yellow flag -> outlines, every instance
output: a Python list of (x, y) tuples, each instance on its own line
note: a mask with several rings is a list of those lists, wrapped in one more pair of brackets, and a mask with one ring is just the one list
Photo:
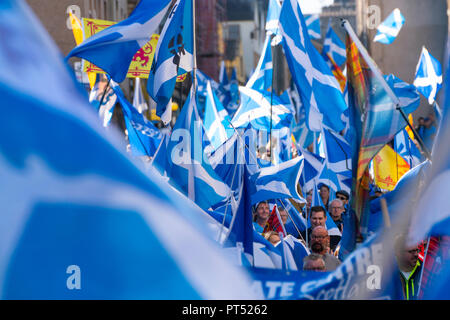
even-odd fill
[(83, 43), (83, 34), (81, 22), (72, 12), (69, 12), (71, 25), (72, 25), (72, 29), (76, 44), (77, 45), (79, 45), (82, 41)]
[[(154, 56), (159, 35), (153, 34), (149, 42), (148, 42), (136, 52), (130, 64), (129, 69), (127, 74), (127, 78), (148, 78)], [(83, 18), (84, 31), (86, 39), (100, 31), (117, 23), (116, 22), (103, 20)], [(83, 71), (88, 72), (101, 73), (105, 73), (103, 70), (88, 61), (84, 61), (83, 67)]]
[(374, 176), (375, 184), (379, 187), (386, 190), (392, 191), (395, 187), (398, 181), (410, 168), (409, 164), (388, 145), (385, 145), (374, 158), (373, 161)]

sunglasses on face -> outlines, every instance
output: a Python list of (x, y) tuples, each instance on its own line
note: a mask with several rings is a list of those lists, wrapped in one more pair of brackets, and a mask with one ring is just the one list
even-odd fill
[(348, 200), (344, 197), (338, 197), (340, 196), (336, 197), (341, 200)]

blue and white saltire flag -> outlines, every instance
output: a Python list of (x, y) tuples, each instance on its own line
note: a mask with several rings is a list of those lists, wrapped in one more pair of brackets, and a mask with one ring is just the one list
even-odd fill
[(227, 111), (231, 114), (232, 114), (236, 111), (239, 106), (240, 95), (239, 94), (239, 83), (237, 77), (237, 72), (235, 67), (233, 67), (232, 72), (230, 79), (229, 86), (231, 101), (225, 106)]
[(193, 8), (192, 0), (178, 0), (172, 8), (165, 23), (156, 47), (154, 59), (147, 83), (147, 90), (151, 97), (157, 103), (156, 113), (161, 119), (166, 124), (170, 122), (172, 117), (171, 99), (175, 86), (177, 76), (193, 70), (194, 62), (193, 50), (194, 46), (193, 41)]
[(170, 179), (169, 181), (173, 186), (186, 195), (199, 206), (203, 209), (207, 209), (213, 205), (227, 199), (231, 193), (230, 189), (216, 174), (207, 160), (207, 156), (203, 148), (203, 143), (204, 131), (203, 124), (197, 110), (195, 98), (193, 96), (193, 88), (180, 114), (174, 127), (167, 148), (169, 165), (167, 167), (167, 175)]
[(325, 126), (322, 132), (322, 137), (324, 141), (325, 148), (326, 160), (328, 164), (328, 168), (337, 174), (340, 174), (348, 177), (352, 177), (352, 152), (351, 147), (343, 137)]
[(399, 100), (401, 108), (403, 109), (406, 114), (413, 113), (411, 112), (415, 111), (420, 104), (420, 96), (417, 88), (413, 85), (407, 83), (393, 75), (389, 74), (384, 76), (385, 80), (391, 88)]
[(283, 37), (282, 42), (287, 62), (306, 112), (306, 122), (309, 129), (313, 131), (321, 131), (322, 123), (330, 127), (338, 133), (344, 128), (344, 124), (340, 119), (347, 106), (339, 85), (330, 68), (311, 42), (310, 36), (308, 34), (304, 18), (297, 0), (285, 0), (283, 4), (280, 16), (280, 26)]
[(323, 47), (322, 54), (326, 55), (332, 58), (337, 65), (341, 66), (345, 63), (346, 59), (346, 49), (345, 45), (334, 31), (331, 26), (331, 24), (329, 24), (327, 33), (325, 37)]
[(442, 86), (443, 81), (442, 68), (440, 62), (429, 53), (427, 49), (423, 47), (420, 59), (416, 68), (414, 84), (419, 92), (423, 94), (428, 100), (429, 104), (433, 104), (436, 98), (437, 94)]
[(330, 188), (330, 193), (329, 197), (330, 201), (334, 199), (335, 197), (335, 193), (340, 190), (342, 190), (342, 188), (339, 179), (334, 171), (330, 169), (327, 160), (325, 160), (323, 164), (320, 172), (316, 181), (316, 182), (320, 184), (322, 183), (326, 185)]
[(377, 28), (377, 33), (374, 38), (373, 42), (379, 42), (383, 44), (390, 44), (394, 42), (405, 22), (405, 19), (400, 10), (397, 7)]
[(304, 168), (300, 179), (300, 183), (302, 187), (303, 193), (304, 195), (314, 188), (314, 182), (318, 177), (321, 171), (325, 159), (324, 159), (317, 155), (308, 151), (300, 146), (298, 146), (299, 153), (304, 157)]
[(129, 144), (130, 142), (131, 151), (134, 156), (144, 156), (153, 157), (155, 154), (160, 144), (163, 137), (159, 129), (154, 126), (151, 121), (148, 120), (132, 106), (126, 98), (123, 92), (118, 84), (112, 81), (111, 82), (111, 87), (114, 91), (122, 107), (125, 123), (127, 129)]
[(135, 84), (133, 100), (133, 106), (135, 107), (138, 112), (142, 114), (144, 111), (148, 110), (148, 106), (144, 98), (144, 97), (140, 81), (140, 78), (137, 77), (135, 80)]
[[(312, 194), (311, 207), (316, 206), (322, 206), (324, 209), (326, 213), (327, 218), (325, 224), (329, 236), (333, 235), (342, 236), (342, 235), (335, 223), (332, 219), (330, 215), (326, 210), (325, 205), (324, 205), (320, 196), (318, 187), (317, 186), (316, 181), (313, 182), (314, 185)], [(308, 227), (310, 227), (310, 219), (308, 219)]]
[(274, 166), (263, 168), (254, 176), (252, 176), (252, 180), (254, 183), (254, 192), (251, 196), (252, 203), (256, 203), (262, 201), (271, 199), (294, 198), (303, 203), (307, 202), (297, 193), (297, 185), (300, 179), (304, 164), (303, 162), (304, 158), (300, 156), (293, 159)]
[(261, 91), (265, 91), (272, 87), (272, 82), (273, 69), (272, 54), (272, 49), (270, 43), (270, 35), (266, 35), (266, 38), (264, 43), (262, 52), (256, 68), (246, 85), (246, 87), (256, 90)]
[(279, 25), (279, 18), (281, 10), (281, 5), (279, 0), (269, 0), (268, 10), (266, 22), (265, 29), (270, 34), (278, 35)]
[(422, 156), (419, 150), (413, 141), (412, 143), (406, 130), (402, 129), (394, 138), (394, 149), (401, 157), (405, 159), (410, 166), (411, 169), (420, 164)]
[(240, 86), (239, 88), (241, 95), (241, 103), (232, 120), (232, 125), (236, 128), (246, 128), (250, 122), (252, 127), (258, 130), (262, 130), (269, 131), (271, 124), (271, 100), (272, 102), (272, 129), (281, 129), (282, 127), (289, 126), (293, 118), (294, 111), (291, 106), (287, 106), (275, 95), (271, 96), (271, 92), (263, 92)]
[[(61, 58), (61, 53), (24, 0), (2, 0), (0, 7), (0, 28), (2, 35), (0, 46), (0, 92), (2, 99), (0, 112), (9, 116), (0, 118), (0, 199), (2, 210), (0, 220), (0, 299), (72, 300), (77, 299), (251, 299), (256, 298), (251, 288), (251, 281), (242, 270), (232, 266), (213, 242), (202, 212), (195, 210), (186, 199), (181, 199), (170, 186), (156, 176), (147, 175), (124, 151), (124, 143), (120, 133), (112, 128), (107, 135), (91, 106)], [(11, 64), (11, 52), (19, 60)]]
[(312, 15), (306, 15), (304, 16), (306, 25), (308, 29), (308, 33), (312, 39), (319, 39), (321, 38), (321, 34), (320, 17), (317, 13)]
[(79, 57), (91, 62), (109, 74), (113, 80), (119, 83), (125, 79), (132, 59), (136, 52), (150, 40), (152, 33), (156, 30), (167, 11), (171, 2), (170, 0), (141, 0), (128, 18), (99, 32), (85, 40), (68, 54), (66, 61), (71, 57)]
[(206, 134), (215, 150), (226, 141), (230, 138), (234, 131), (231, 128), (227, 130), (229, 127), (228, 121), (231, 121), (230, 118), (217, 97), (214, 93), (211, 86), (210, 82), (208, 80), (207, 85), (207, 93), (205, 105), (204, 126)]
[[(113, 115), (114, 109), (117, 99), (117, 97), (114, 91), (110, 86), (115, 83), (112, 79), (110, 82), (110, 85), (103, 88), (105, 89), (100, 90), (100, 77), (101, 76), (97, 75), (97, 80), (89, 96), (89, 102), (95, 107), (98, 112), (99, 116), (102, 121), (104, 127), (107, 127), (109, 124)], [(107, 90), (105, 94), (103, 90), (105, 90)]]

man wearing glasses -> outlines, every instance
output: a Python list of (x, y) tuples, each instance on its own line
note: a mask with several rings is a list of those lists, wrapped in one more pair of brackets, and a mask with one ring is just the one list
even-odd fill
[(330, 204), (330, 215), (333, 220), (340, 231), (342, 234), (343, 230), (343, 219), (342, 215), (345, 210), (344, 206), (342, 201), (338, 199), (334, 199)]
[(328, 232), (326, 228), (322, 226), (316, 226), (312, 231), (310, 244), (311, 252), (321, 255), (325, 264), (325, 271), (332, 271), (336, 269), (340, 264), (340, 260), (335, 257), (334, 255), (330, 254), (330, 248), (329, 246), (330, 242), (330, 238)]

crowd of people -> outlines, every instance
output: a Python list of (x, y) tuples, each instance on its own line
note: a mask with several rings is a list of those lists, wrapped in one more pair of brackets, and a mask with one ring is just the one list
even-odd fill
[[(306, 195), (306, 203), (299, 211), (305, 219), (309, 220), (310, 227), (300, 232), (297, 237), (303, 244), (308, 249), (309, 253), (301, 262), (303, 266), (303, 270), (321, 272), (330, 272), (335, 270), (342, 262), (339, 258), (339, 254), (341, 235), (334, 234), (330, 234), (327, 228), (327, 216), (331, 217), (339, 231), (342, 235), (344, 224), (344, 215), (350, 215), (349, 204), (350, 196), (347, 191), (341, 190), (337, 192), (334, 200), (329, 201), (330, 194), (329, 187), (325, 185), (321, 185), (319, 189), (321, 199), (324, 206), (311, 206), (312, 190)], [(418, 295), (419, 279), (422, 267), (419, 257), (419, 245), (409, 246), (406, 245), (406, 238), (404, 234), (397, 236), (395, 243), (395, 255), (398, 268), (398, 279), (401, 284), (404, 299), (408, 300), (417, 299)], [(281, 239), (282, 235), (269, 227), (269, 219), (271, 215), (270, 205), (270, 201), (263, 201), (254, 206), (254, 229), (273, 245), (276, 246), (281, 243)], [(281, 221), (285, 226), (289, 219), (289, 214), (284, 206), (278, 208)]]

